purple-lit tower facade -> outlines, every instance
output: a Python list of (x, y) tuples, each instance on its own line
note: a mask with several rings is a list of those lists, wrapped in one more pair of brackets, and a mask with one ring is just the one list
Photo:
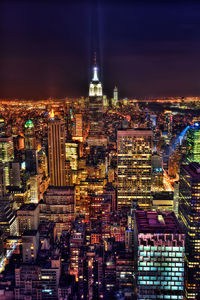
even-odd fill
[(174, 212), (159, 212), (135, 211), (135, 241), (137, 245), (137, 249), (136, 251), (137, 255), (136, 259), (137, 263), (137, 275), (138, 299), (183, 299), (184, 285), (184, 266), (185, 244), (185, 237), (177, 220)]

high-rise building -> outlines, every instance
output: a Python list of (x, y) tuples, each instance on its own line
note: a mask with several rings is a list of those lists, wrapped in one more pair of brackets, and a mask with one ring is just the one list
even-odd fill
[(30, 120), (28, 120), (25, 124), (25, 149), (28, 150), (32, 149), (36, 149), (36, 140), (34, 126), (33, 122)]
[(113, 89), (113, 94), (114, 106), (117, 106), (118, 104), (118, 89), (115, 85), (114, 91)]
[(9, 178), (9, 162), (13, 161), (14, 157), (14, 153), (13, 140), (12, 136), (2, 136), (4, 135), (0, 136), (0, 161), (2, 161), (4, 165), (5, 179), (5, 183), (7, 187), (10, 183)]
[(199, 299), (200, 295), (200, 164), (196, 163), (192, 163), (188, 165), (182, 165), (180, 174), (179, 195), (179, 217), (182, 222), (186, 236), (186, 279), (185, 277), (186, 285), (185, 283), (186, 297), (188, 299)]
[(96, 64), (96, 57), (93, 69), (93, 78), (91, 84), (90, 82), (89, 97), (89, 105), (90, 115), (89, 119), (90, 123), (89, 136), (87, 137), (87, 141), (88, 145), (98, 146), (107, 144), (107, 140), (103, 134), (102, 135), (104, 123), (103, 122), (103, 99), (102, 86), (100, 80), (99, 82), (98, 73), (98, 68)]
[(36, 261), (39, 245), (39, 232), (36, 230), (28, 230), (24, 232), (22, 238), (22, 254), (23, 262), (26, 263), (32, 263)]
[(152, 189), (156, 191), (162, 189), (163, 187), (163, 181), (164, 173), (162, 165), (162, 159), (160, 155), (158, 153), (154, 152), (152, 156)]
[(102, 89), (102, 85), (99, 79), (98, 74), (98, 68), (96, 62), (96, 55), (94, 59), (93, 73), (93, 77), (91, 83), (90, 81), (89, 92), (89, 97), (94, 97), (98, 96), (102, 97), (103, 95)]
[(78, 169), (78, 146), (79, 146), (77, 142), (73, 142), (69, 141), (71, 142), (66, 142), (65, 145), (66, 156), (66, 160), (69, 160), (70, 162), (71, 169), (74, 171), (77, 171)]
[(39, 225), (39, 205), (31, 203), (32, 204), (23, 204), (17, 212), (17, 221), (18, 225), (19, 235), (21, 235), (23, 234), (25, 230), (37, 230)]
[(151, 166), (152, 144), (152, 131), (147, 129), (128, 129), (126, 130), (119, 130), (117, 133), (117, 159), (118, 178), (117, 197), (117, 201), (118, 209), (122, 207), (126, 207), (130, 208), (133, 206), (133, 202), (136, 202), (141, 208), (146, 209), (151, 209)]
[(50, 185), (55, 186), (66, 186), (66, 173), (65, 152), (65, 123), (61, 120), (57, 118), (51, 118), (48, 125), (48, 153), (49, 167), (50, 181)]
[(34, 175), (38, 173), (38, 154), (37, 150), (33, 149), (27, 149), (25, 152), (25, 159), (26, 167), (26, 171), (30, 172), (30, 174)]
[(0, 162), (0, 198), (2, 198), (6, 193), (5, 177), (4, 170), (4, 166), (2, 162)]
[(5, 134), (5, 121), (3, 117), (1, 115), (0, 118), (0, 136), (4, 136)]
[(42, 177), (38, 174), (34, 175), (31, 175), (29, 181), (30, 179), (30, 202), (33, 203), (38, 203), (40, 199), (40, 177)]
[(80, 272), (81, 274), (83, 273), (82, 269), (83, 267), (82, 263), (82, 259), (84, 256), (83, 249), (85, 238), (85, 224), (81, 222), (83, 221), (80, 219), (76, 219), (78, 220), (74, 221), (72, 225), (73, 225), (70, 238), (70, 260), (69, 271), (70, 275), (74, 275), (77, 282), (81, 282), (83, 279), (83, 277), (80, 278)]
[(73, 140), (77, 140), (81, 142), (83, 141), (83, 118), (82, 114), (75, 114), (75, 135), (73, 136)]
[(42, 148), (38, 153), (38, 165), (39, 173), (46, 177), (48, 176), (48, 163), (47, 156), (44, 150)]
[(187, 161), (192, 162), (199, 162), (200, 164), (200, 128), (199, 123), (195, 123), (195, 125), (190, 127), (187, 132), (186, 153), (186, 157)]
[(137, 268), (137, 279), (138, 295), (137, 299), (183, 299), (184, 287), (184, 267), (185, 245), (185, 236), (173, 212), (158, 212), (136, 211), (135, 216), (135, 240), (137, 244), (136, 254)]
[(164, 126), (164, 132), (168, 133), (167, 134), (166, 138), (167, 136), (166, 142), (169, 143), (171, 139), (172, 135), (173, 123), (173, 116), (171, 111), (165, 111), (164, 116), (165, 121)]
[(54, 223), (55, 223), (55, 225), (56, 231), (58, 236), (60, 236), (63, 230), (69, 229), (71, 224), (71, 221), (74, 220), (75, 203), (74, 194), (74, 187), (48, 187), (48, 188), (44, 195), (44, 199), (45, 200), (40, 203), (40, 223), (46, 223), (50, 221)]
[[(35, 265), (28, 264), (24, 264), (17, 267), (15, 269), (15, 295), (14, 299), (18, 300), (25, 299), (25, 295), (30, 295), (31, 299), (40, 300), (42, 299), (41, 291), (42, 289), (40, 280), (41, 276), (41, 271), (39, 267)], [(11, 299), (13, 298), (9, 298), (7, 299)]]
[(20, 184), (20, 163), (15, 161), (9, 163), (9, 177), (10, 185), (13, 186), (17, 187), (18, 186), (19, 188)]

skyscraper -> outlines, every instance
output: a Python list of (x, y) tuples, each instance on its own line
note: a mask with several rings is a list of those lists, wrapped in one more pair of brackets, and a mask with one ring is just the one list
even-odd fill
[(185, 237), (177, 220), (173, 212), (156, 212), (136, 211), (135, 216), (135, 239), (137, 242), (136, 256), (137, 264), (137, 275), (138, 295), (137, 299), (183, 299), (184, 285), (184, 264), (185, 242)]
[(103, 95), (102, 89), (102, 85), (99, 79), (98, 74), (98, 69), (96, 61), (96, 53), (94, 59), (93, 73), (93, 77), (91, 83), (90, 81), (89, 92), (89, 97), (94, 97), (98, 96), (102, 97)]
[(164, 127), (164, 132), (168, 133), (167, 134), (167, 137), (166, 142), (169, 143), (172, 137), (173, 121), (173, 116), (171, 111), (165, 111), (164, 114), (164, 120), (165, 118)]
[(200, 162), (200, 128), (199, 123), (195, 123), (195, 125), (190, 127), (187, 132), (187, 143), (186, 150), (187, 160), (191, 162)]
[(118, 89), (115, 85), (114, 91), (113, 89), (113, 94), (114, 106), (117, 106), (118, 104)]
[(73, 136), (73, 140), (77, 140), (81, 142), (83, 141), (83, 115), (81, 114), (75, 114), (75, 136)]
[(36, 151), (36, 142), (34, 126), (33, 122), (30, 120), (28, 120), (25, 124), (25, 149), (28, 150), (28, 149), (30, 150), (35, 149)]
[(96, 62), (96, 56), (94, 60), (93, 75), (92, 82), (90, 83), (89, 92), (89, 104), (90, 118), (89, 116), (90, 124), (89, 135), (87, 139), (87, 143), (90, 145), (95, 146), (107, 145), (107, 140), (103, 134), (102, 135), (103, 129), (103, 98), (102, 85), (99, 79), (98, 74), (98, 68)]
[(153, 135), (151, 130), (145, 129), (128, 129), (126, 130), (119, 130), (117, 133), (117, 153), (118, 185), (117, 189), (118, 209), (121, 207), (127, 207), (131, 208), (134, 202), (138, 203), (139, 206), (144, 209), (151, 209), (151, 164), (152, 146), (153, 148), (152, 139)]
[(57, 118), (51, 118), (48, 125), (48, 151), (49, 167), (50, 181), (50, 185), (55, 186), (66, 186), (66, 173), (65, 152), (65, 123), (61, 120)]
[(0, 161), (2, 161), (4, 165), (5, 177), (5, 183), (7, 187), (10, 183), (9, 178), (9, 162), (13, 161), (14, 157), (14, 153), (13, 140), (12, 136), (6, 136), (2, 135), (1, 137), (0, 135)]
[(199, 299), (200, 293), (200, 164), (194, 162), (188, 165), (182, 165), (180, 175), (179, 200), (179, 217), (182, 222), (186, 236), (186, 275), (186, 282), (185, 286), (187, 299)]

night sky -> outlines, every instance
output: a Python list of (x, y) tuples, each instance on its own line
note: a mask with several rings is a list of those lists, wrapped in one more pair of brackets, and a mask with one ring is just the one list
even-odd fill
[(101, 71), (104, 93), (111, 97), (114, 86), (118, 86), (121, 97), (176, 96), (200, 95), (200, 3), (191, 1), (116, 1), (97, 1), (97, 5), (87, 1), (39, 1), (35, 0), (21, 1), (14, 1), (5, 0), (0, 3), (0, 98), (8, 97), (38, 99), (52, 97), (66, 97), (87, 96), (93, 50), (97, 50), (97, 58)]

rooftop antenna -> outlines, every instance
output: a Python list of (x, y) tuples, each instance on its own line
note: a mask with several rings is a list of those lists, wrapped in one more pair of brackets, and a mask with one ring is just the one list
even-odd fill
[(96, 50), (94, 53), (94, 66), (96, 66), (97, 65), (96, 60)]

